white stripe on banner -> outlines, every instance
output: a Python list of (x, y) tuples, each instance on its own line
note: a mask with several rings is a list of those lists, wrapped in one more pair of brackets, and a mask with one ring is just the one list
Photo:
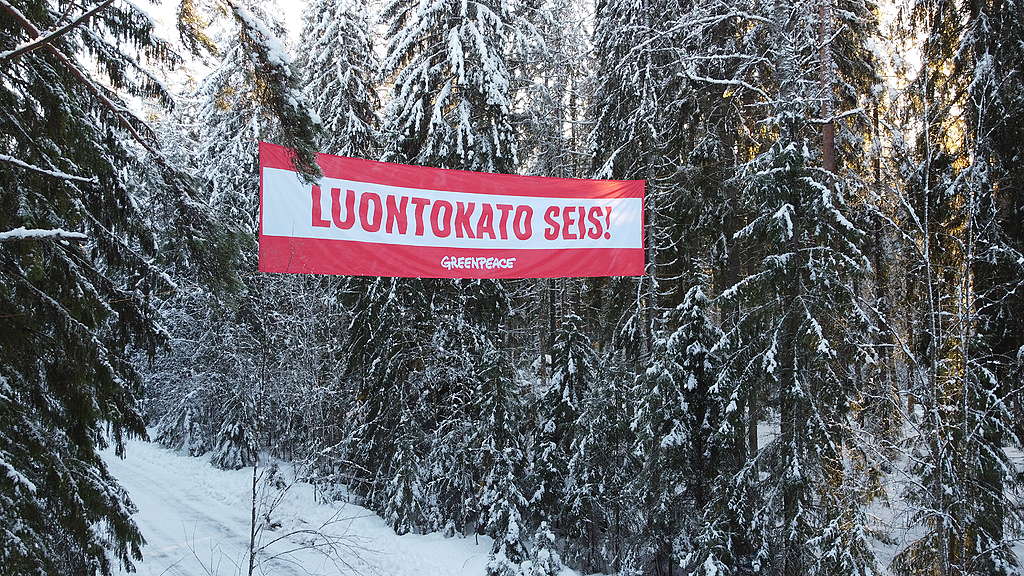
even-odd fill
[[(526, 249), (600, 248), (642, 248), (642, 202), (640, 198), (580, 199), (464, 193), (416, 189), (323, 177), (319, 182), (319, 213), (314, 213), (313, 186), (302, 181), (297, 172), (266, 167), (263, 171), (262, 225), (264, 235), (286, 237), (337, 240), (429, 247)], [(348, 210), (348, 191), (352, 191), (352, 214)], [(338, 198), (336, 215), (333, 199)]]

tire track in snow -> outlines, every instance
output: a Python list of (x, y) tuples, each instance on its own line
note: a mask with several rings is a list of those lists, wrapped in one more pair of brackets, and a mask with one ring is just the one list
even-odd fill
[[(136, 566), (142, 575), (209, 576), (208, 570), (216, 576), (236, 575), (247, 571), (238, 567), (247, 559), (250, 502), (238, 497), (235, 506), (230, 505), (230, 498), (214, 489), (203, 471), (192, 466), (169, 467), (166, 456), (172, 456), (189, 464), (199, 463), (202, 468), (210, 467), (203, 460), (179, 457), (151, 444), (134, 442), (126, 460), (113, 457), (105, 458), (111, 472), (128, 492), (139, 513), (135, 518), (148, 544), (143, 548), (144, 560)], [(265, 567), (268, 574), (297, 575), (308, 573), (286, 563), (274, 562)], [(213, 470), (229, 476), (237, 473)]]
[[(186, 457), (147, 442), (129, 441), (127, 448), (127, 460), (120, 460), (109, 450), (102, 454), (111, 472), (128, 492), (139, 511), (134, 517), (148, 543), (143, 548), (144, 560), (136, 565), (140, 576), (210, 576), (209, 567), (215, 576), (233, 576), (247, 572), (241, 565), (248, 551), (251, 481), (251, 469), (226, 471), (213, 468), (205, 458)], [(292, 556), (295, 562), (279, 561), (269, 563), (255, 573), (278, 576), (358, 574), (362, 576), (483, 576), (491, 541), (482, 536), (477, 546), (472, 538), (444, 538), (438, 534), (397, 536), (383, 520), (360, 506), (345, 505), (340, 513), (344, 520), (330, 527), (333, 534), (349, 536), (355, 549), (346, 559), (358, 572), (340, 570), (318, 553), (301, 552)], [(290, 529), (318, 526), (340, 512), (337, 506), (315, 504), (310, 487), (301, 484), (292, 489), (275, 519), (285, 521), (281, 530), (267, 533), (268, 540)], [(299, 540), (280, 543), (288, 547)], [(203, 561), (196, 560), (193, 550)]]

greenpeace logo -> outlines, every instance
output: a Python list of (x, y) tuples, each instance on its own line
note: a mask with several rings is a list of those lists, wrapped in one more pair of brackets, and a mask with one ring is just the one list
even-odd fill
[(514, 257), (508, 258), (486, 257), (462, 257), (444, 256), (440, 262), (443, 269), (450, 270), (482, 270), (505, 269), (513, 269), (517, 259)]

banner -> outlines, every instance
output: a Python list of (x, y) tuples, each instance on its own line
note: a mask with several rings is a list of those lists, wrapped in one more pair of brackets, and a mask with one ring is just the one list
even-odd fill
[(260, 205), (259, 270), (264, 272), (446, 278), (527, 278), (643, 275), (644, 271), (643, 216), (644, 181), (610, 181), (517, 176), (410, 166), (319, 154), (317, 160), (323, 175), (316, 184), (307, 183), (293, 170), (290, 149), (260, 142)]

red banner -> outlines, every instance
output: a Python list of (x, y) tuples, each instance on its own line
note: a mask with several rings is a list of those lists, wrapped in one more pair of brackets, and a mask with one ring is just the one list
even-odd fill
[(410, 166), (319, 154), (317, 160), (324, 176), (315, 185), (304, 181), (293, 169), (290, 149), (260, 142), (260, 209), (259, 270), (265, 272), (447, 278), (512, 278), (634, 276), (644, 273), (643, 220), (644, 181), (611, 181), (518, 176)]

